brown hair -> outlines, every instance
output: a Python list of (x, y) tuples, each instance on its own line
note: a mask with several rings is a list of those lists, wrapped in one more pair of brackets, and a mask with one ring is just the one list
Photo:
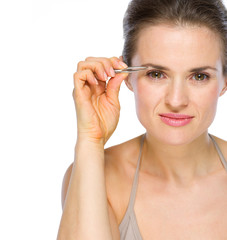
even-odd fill
[(162, 24), (162, 23), (175, 26), (204, 26), (210, 29), (214, 32), (219, 35), (221, 43), (223, 55), (222, 54), (223, 70), (223, 75), (227, 74), (227, 11), (222, 1), (220, 0), (132, 0), (129, 4), (123, 20), (124, 39), (125, 39), (123, 51), (123, 58), (127, 65), (131, 66), (131, 60), (136, 51), (136, 44), (140, 31), (147, 26)]

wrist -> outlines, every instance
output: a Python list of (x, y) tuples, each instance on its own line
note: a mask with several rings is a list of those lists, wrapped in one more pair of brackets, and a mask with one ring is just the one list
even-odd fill
[(90, 148), (105, 150), (104, 149), (105, 142), (104, 144), (104, 139), (96, 139), (86, 136), (78, 135), (77, 137), (76, 146), (86, 146)]

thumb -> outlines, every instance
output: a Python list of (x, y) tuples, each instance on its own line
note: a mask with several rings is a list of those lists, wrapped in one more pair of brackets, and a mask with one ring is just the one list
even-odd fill
[(118, 98), (121, 84), (123, 81), (123, 80), (127, 78), (128, 74), (129, 73), (119, 73), (121, 74), (116, 74), (115, 77), (111, 78), (108, 83), (106, 89), (106, 93), (107, 97), (111, 99), (114, 103), (116, 103), (118, 102)]

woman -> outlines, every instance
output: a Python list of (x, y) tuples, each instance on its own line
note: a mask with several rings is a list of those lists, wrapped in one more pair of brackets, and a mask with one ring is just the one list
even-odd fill
[[(223, 240), (227, 238), (227, 142), (209, 134), (208, 129), (214, 119), (218, 100), (227, 90), (227, 12), (221, 1), (209, 0), (131, 0), (124, 19), (124, 29), (125, 43), (122, 58), (100, 58), (90, 57), (79, 63), (74, 78), (75, 87), (73, 93), (77, 116), (77, 139), (74, 162), (67, 170), (63, 181), (62, 196), (63, 211), (57, 239), (125, 239), (129, 240), (146, 239), (201, 239)], [(123, 79), (135, 97), (136, 111), (139, 120), (146, 130), (145, 134), (118, 145), (104, 149), (105, 144), (116, 128), (120, 113), (120, 104), (118, 100), (119, 89)], [(122, 69), (128, 66), (146, 66), (147, 69), (132, 73), (115, 73), (113, 69)]]

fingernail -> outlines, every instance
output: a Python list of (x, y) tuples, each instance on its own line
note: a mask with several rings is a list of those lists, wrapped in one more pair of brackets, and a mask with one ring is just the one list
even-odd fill
[(110, 69), (111, 76), (114, 77), (115, 77), (115, 73), (112, 67)]

